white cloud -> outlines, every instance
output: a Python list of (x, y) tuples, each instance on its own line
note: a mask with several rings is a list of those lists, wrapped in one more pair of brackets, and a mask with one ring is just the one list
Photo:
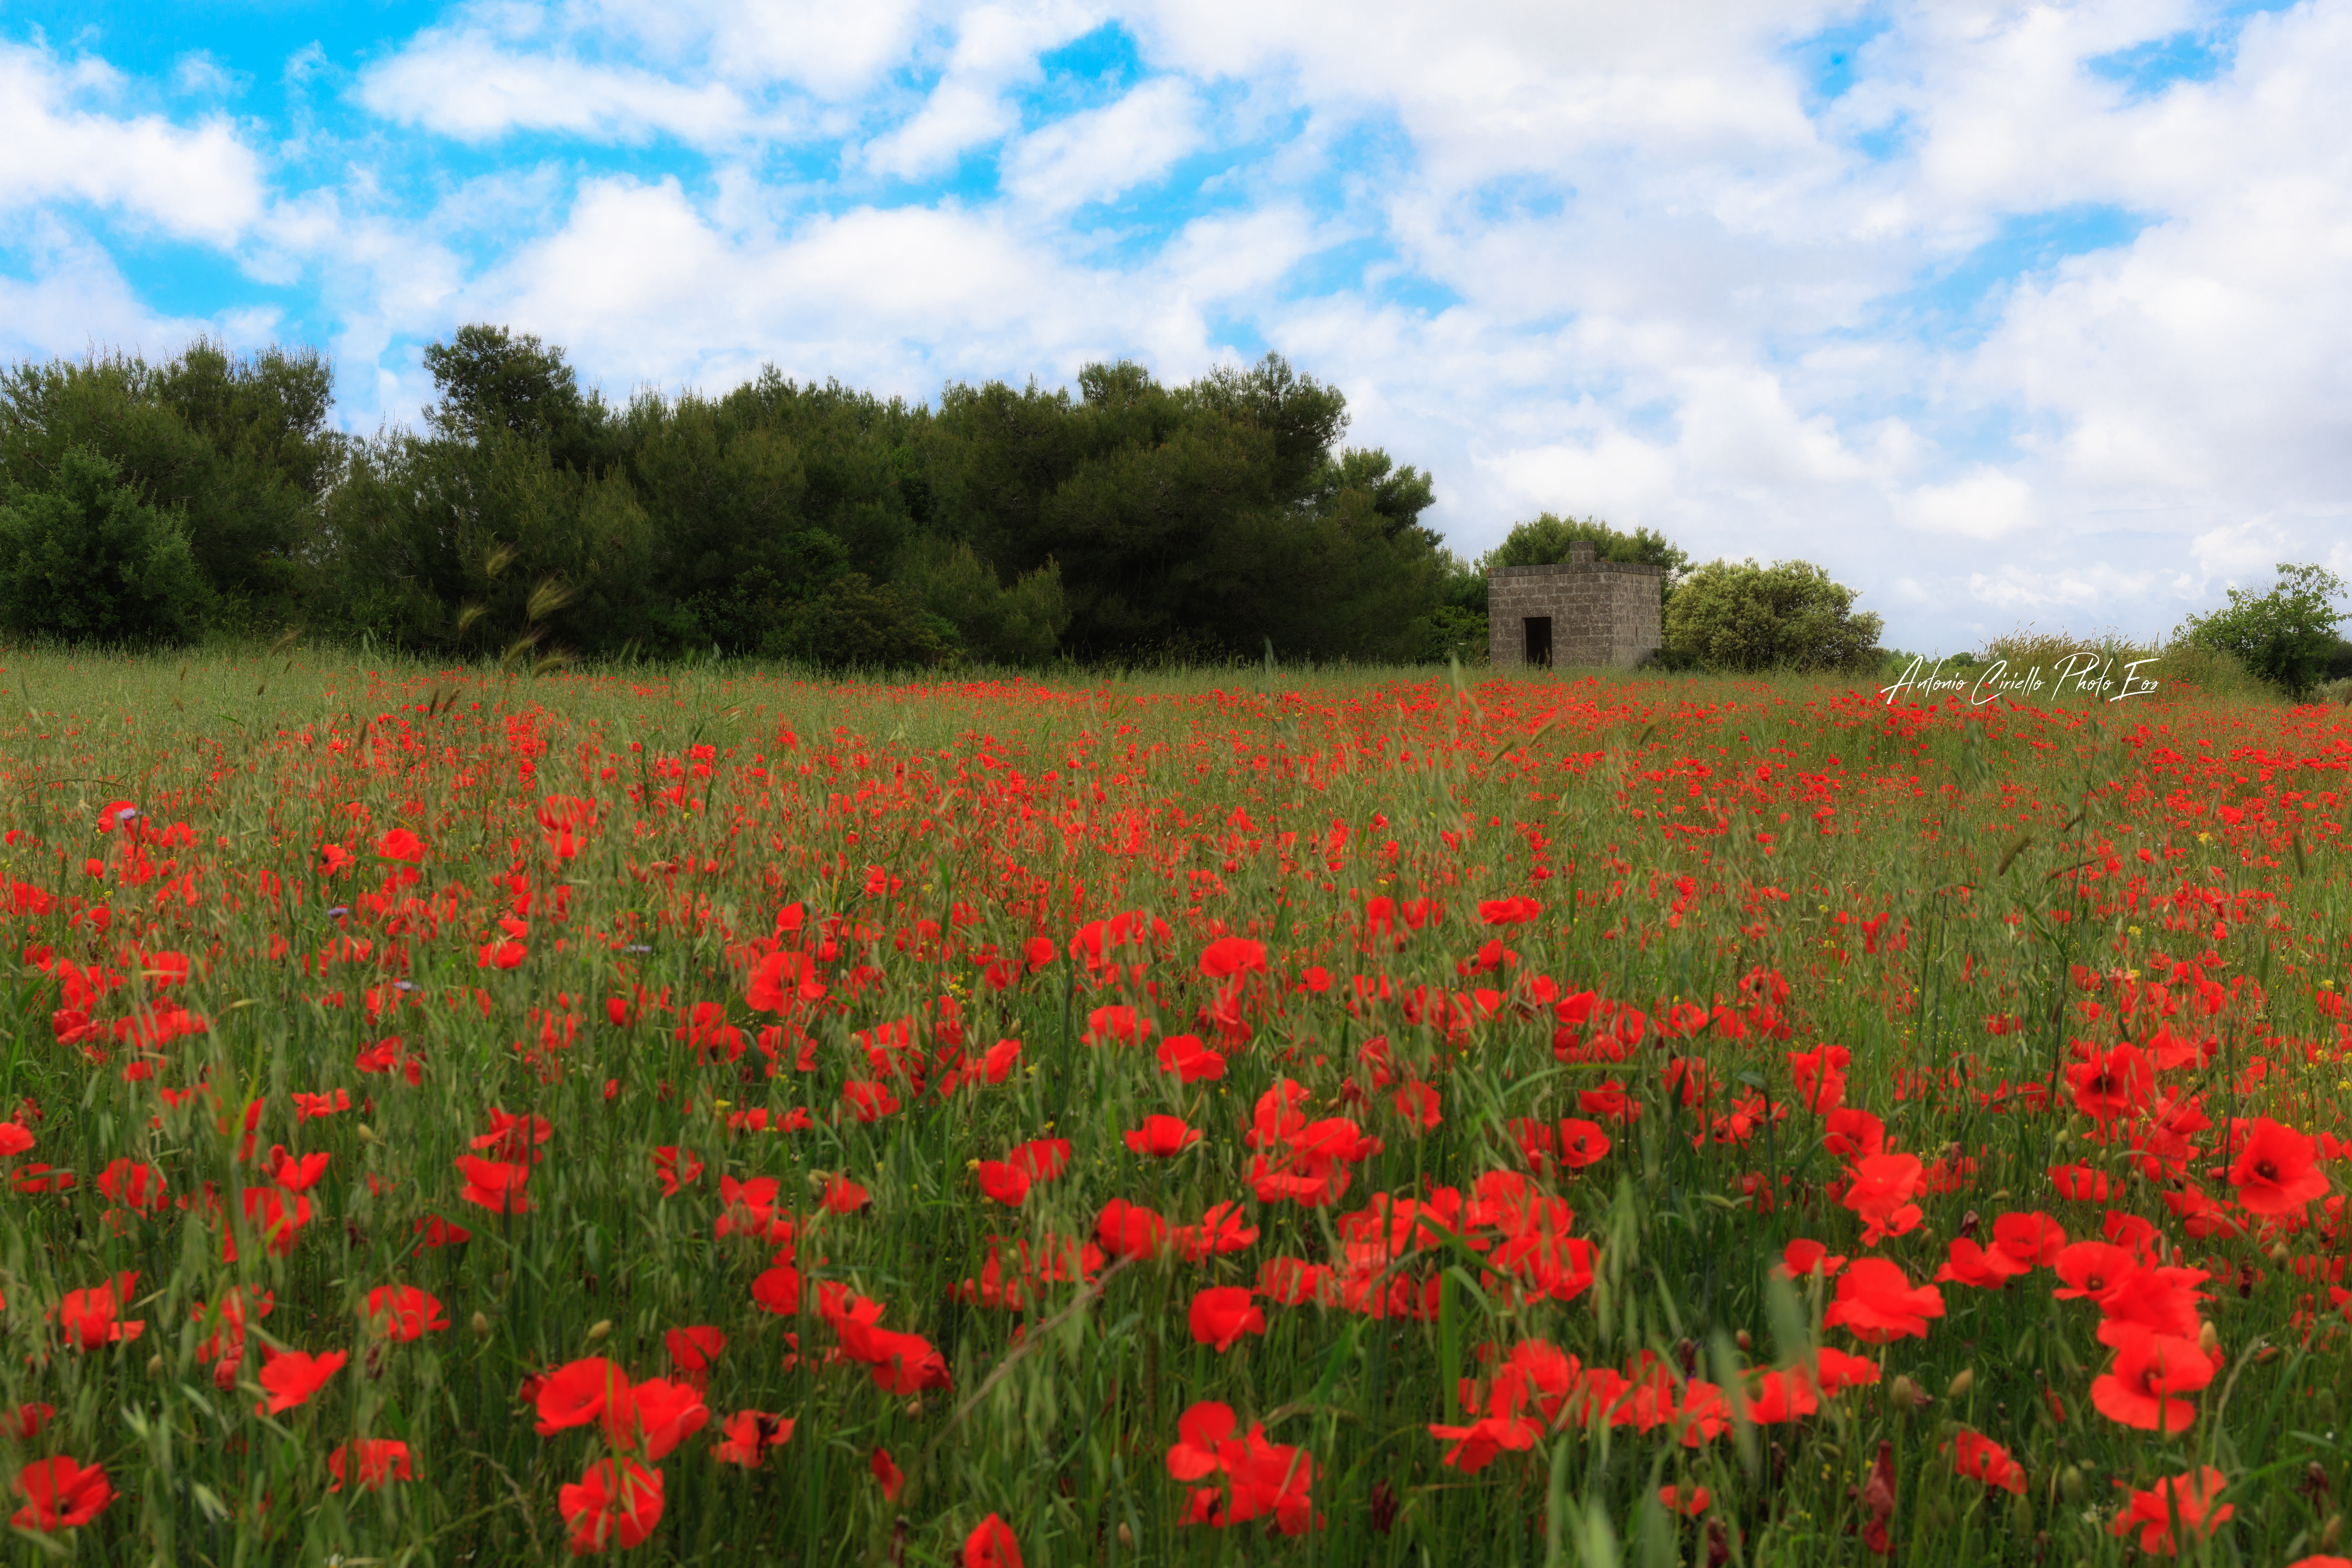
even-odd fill
[(2034, 499), (2030, 486), (2012, 475), (1982, 466), (1966, 477), (1943, 485), (1923, 486), (1900, 498), (1896, 513), (1907, 526), (1929, 532), (1952, 534), (1987, 542), (2009, 537), (2031, 526), (2035, 520)]
[(1185, 83), (1163, 79), (1142, 84), (1112, 105), (1067, 116), (1026, 137), (1008, 152), (1003, 165), (1003, 184), (1014, 196), (1039, 208), (1055, 210), (1107, 199), (1161, 176), (1177, 160), (1201, 146), (1204, 140), (1197, 98)]
[(102, 247), (52, 217), (36, 218), (29, 235), (29, 273), (20, 278), (0, 273), (0, 363), (124, 351), (154, 358), (169, 357), (196, 335), (209, 333), (246, 343), (268, 338), (277, 322), (269, 312), (235, 312), (209, 319), (161, 314), (140, 300)]
[(106, 96), (118, 84), (112, 71), (94, 61), (67, 65), (43, 50), (0, 43), (0, 213), (56, 202), (81, 202), (115, 209), (173, 236), (225, 247), (234, 245), (261, 214), (265, 198), (261, 163), (226, 121), (209, 118), (188, 129), (151, 114), (126, 119), (91, 111), (79, 105)]
[(1024, 5), (983, 5), (964, 14), (943, 75), (918, 112), (903, 124), (868, 142), (861, 154), (865, 165), (886, 174), (910, 179), (948, 169), (967, 151), (995, 142), (1019, 126), (1019, 114), (1004, 95), (1009, 85), (1038, 76), (1038, 53), (1086, 32), (1097, 19), (1092, 8), (1059, 0), (1034, 0)]
[(513, 50), (487, 31), (472, 28), (451, 32), (429, 31), (362, 78), (361, 100), (384, 118), (468, 141), (486, 141), (515, 130), (552, 131), (607, 141), (637, 142), (661, 132), (700, 145), (779, 130), (782, 122), (757, 110), (723, 82), (688, 87), (644, 68), (588, 63), (572, 57)]

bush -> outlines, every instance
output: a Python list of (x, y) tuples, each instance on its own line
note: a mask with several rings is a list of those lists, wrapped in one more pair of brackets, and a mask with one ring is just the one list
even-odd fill
[(2343, 616), (2332, 605), (2348, 591), (2345, 581), (2317, 565), (2280, 563), (2277, 567), (2279, 581), (2266, 595), (2231, 586), (2227, 605), (2207, 616), (2189, 616), (2175, 637), (2234, 655), (2258, 676), (2294, 698), (2302, 698), (2330, 674), (2329, 667), (2341, 643), (2336, 629)]
[(963, 651), (972, 657), (1005, 664), (1035, 665), (1050, 659), (1056, 650), (1060, 632), (1069, 622), (1058, 566), (1052, 560), (1005, 588), (992, 567), (968, 546), (927, 537), (902, 552), (896, 579), (931, 616), (953, 627)]
[(56, 465), (54, 488), (36, 491), (15, 487), (0, 510), (0, 618), (15, 630), (73, 640), (140, 643), (193, 641), (199, 633), (206, 595), (187, 540), (171, 518), (142, 500), (135, 488), (121, 482), (118, 465), (84, 447), (68, 447)]
[(826, 668), (896, 669), (935, 665), (945, 657), (950, 645), (942, 626), (908, 589), (895, 584), (877, 584), (863, 573), (850, 572), (836, 578), (819, 594), (803, 603), (761, 647), (762, 653), (787, 656)]
[(1800, 672), (1877, 669), (1882, 654), (1875, 645), (1884, 622), (1877, 615), (1852, 612), (1855, 591), (1832, 582), (1822, 568), (1803, 561), (1784, 561), (1764, 568), (1751, 559), (1738, 563), (1719, 560), (1696, 569), (1682, 583), (1665, 611), (1664, 647), (1717, 668), (1752, 671), (1779, 668)]

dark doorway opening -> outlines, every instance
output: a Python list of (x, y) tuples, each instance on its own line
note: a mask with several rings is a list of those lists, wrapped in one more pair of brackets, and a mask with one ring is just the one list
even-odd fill
[(1523, 619), (1523, 662), (1529, 667), (1549, 668), (1552, 661), (1552, 621), (1550, 616), (1529, 616)]

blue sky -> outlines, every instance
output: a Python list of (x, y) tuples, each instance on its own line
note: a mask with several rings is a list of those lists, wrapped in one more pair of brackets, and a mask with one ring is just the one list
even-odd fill
[(607, 392), (726, 386), (766, 364), (927, 400), (955, 378), (1069, 383), (1086, 362), (1126, 355), (1174, 380), (1274, 349), (1349, 394), (1352, 440), (1434, 471), (1440, 526), (1468, 554), (1543, 509), (1660, 529), (1696, 556), (1806, 557), (1859, 590), (1899, 646), (1955, 650), (2016, 626), (2157, 635), (2287, 560), (2352, 563), (2352, 0), (2262, 7), (2173, 1), (1973, 7), (1782, 3), (1401, 5), (1249, 0), (1159, 5), (584, 0), (561, 5), (0, 0), (0, 354), (15, 360), (119, 346), (167, 356), (194, 334), (319, 343), (337, 363), (342, 422), (361, 433), (413, 421), (430, 391), (418, 351), (467, 320), (502, 321), (562, 344)]

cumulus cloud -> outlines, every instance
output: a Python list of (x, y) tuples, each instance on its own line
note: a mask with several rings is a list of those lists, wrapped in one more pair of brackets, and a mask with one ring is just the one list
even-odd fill
[(514, 131), (551, 131), (605, 141), (639, 142), (661, 133), (701, 145), (781, 129), (783, 121), (758, 110), (732, 88), (718, 81), (688, 86), (637, 67), (592, 63), (569, 56), (516, 49), (484, 28), (429, 32), (362, 77), (361, 100), (386, 119), (467, 141), (486, 141)]
[(0, 214), (58, 202), (92, 204), (172, 235), (223, 246), (233, 246), (263, 212), (266, 185), (260, 161), (226, 121), (210, 117), (186, 127), (156, 115), (112, 116), (85, 106), (106, 99), (117, 86), (116, 74), (99, 61), (64, 62), (44, 50), (0, 43)]
[(1024, 138), (1004, 159), (1003, 184), (1013, 195), (1035, 207), (1055, 210), (1108, 199), (1159, 178), (1179, 159), (1201, 146), (1204, 139), (1197, 97), (1186, 83), (1164, 79), (1145, 83), (1108, 107), (1070, 115)]

